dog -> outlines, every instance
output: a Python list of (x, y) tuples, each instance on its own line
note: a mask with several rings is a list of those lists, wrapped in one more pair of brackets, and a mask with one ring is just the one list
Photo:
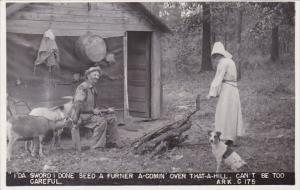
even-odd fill
[(216, 159), (217, 163), (217, 168), (216, 173), (220, 172), (220, 168), (222, 161), (228, 166), (235, 172), (239, 171), (240, 170), (245, 167), (247, 167), (247, 163), (230, 147), (220, 140), (221, 132), (217, 131), (210, 131), (208, 132), (209, 138), (209, 142), (212, 148), (212, 151)]

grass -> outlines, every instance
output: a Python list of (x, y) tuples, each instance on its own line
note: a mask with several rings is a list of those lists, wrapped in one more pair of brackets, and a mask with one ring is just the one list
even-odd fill
[[(34, 158), (24, 153), (22, 143), (18, 143), (14, 151), (15, 158), (6, 164), (8, 171), (42, 171), (46, 164), (54, 166), (52, 171), (93, 172), (214, 172), (216, 168), (215, 161), (207, 141), (207, 131), (213, 129), (214, 115), (217, 99), (207, 101), (205, 97), (208, 92), (209, 86), (214, 74), (213, 72), (204, 72), (199, 74), (185, 75), (177, 75), (176, 79), (169, 80), (164, 82), (164, 111), (162, 120), (144, 123), (134, 123), (126, 127), (137, 128), (137, 132), (129, 132), (120, 128), (123, 137), (127, 136), (124, 141), (131, 141), (152, 128), (163, 125), (167, 122), (179, 119), (185, 114), (195, 109), (195, 100), (198, 93), (201, 97), (200, 110), (192, 119), (192, 128), (185, 133), (190, 136), (182, 145), (164, 153), (151, 160), (148, 155), (134, 155), (127, 148), (119, 149), (108, 149), (96, 151), (85, 150), (80, 154), (76, 154), (70, 143), (70, 139), (65, 139), (62, 145), (63, 149), (54, 151), (45, 158)], [(247, 128), (245, 136), (238, 138), (238, 145), (235, 149), (248, 163), (252, 172), (277, 172), (281, 171), (290, 172), (294, 171), (295, 145), (295, 90), (294, 67), (290, 65), (271, 65), (253, 70), (244, 70), (239, 86), (244, 123)], [(226, 167), (222, 171), (229, 171)]]

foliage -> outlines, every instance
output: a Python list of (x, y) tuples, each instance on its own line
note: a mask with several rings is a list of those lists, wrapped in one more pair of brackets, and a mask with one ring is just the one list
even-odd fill
[[(268, 62), (271, 46), (271, 31), (274, 26), (279, 26), (279, 48), (280, 57), (294, 56), (294, 43), (295, 27), (294, 27), (295, 13), (294, 2), (210, 2), (211, 16), (211, 42), (221, 41), (229, 52), (233, 55), (234, 60), (250, 68), (254, 68), (258, 65), (262, 65)], [(154, 2), (156, 9), (156, 14), (172, 28), (172, 34), (165, 34), (162, 43), (163, 51), (162, 55), (163, 63), (163, 73), (165, 77), (176, 76), (176, 73), (191, 73), (196, 72), (201, 68), (202, 36), (202, 25), (203, 21), (202, 10), (202, 6), (204, 2), (172, 2), (158, 3)], [(241, 25), (241, 44), (238, 43), (239, 24)], [(238, 18), (242, 13), (242, 22), (240, 24)]]
[(270, 30), (276, 26), (278, 26), (286, 24), (293, 26), (294, 25), (295, 13), (294, 4), (292, 3), (278, 3), (280, 2), (273, 3), (269, 2), (265, 2), (263, 3), (256, 3), (253, 5), (253, 9), (255, 12), (259, 12), (259, 18), (254, 27), (251, 29), (250, 34), (258, 38), (258, 35), (263, 35), (267, 33), (268, 34), (269, 30)]

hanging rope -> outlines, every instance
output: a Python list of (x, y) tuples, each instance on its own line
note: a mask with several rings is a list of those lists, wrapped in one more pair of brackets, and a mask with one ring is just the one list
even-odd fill
[(51, 8), (50, 17), (49, 28), (47, 29), (51, 29), (53, 23), (54, 17), (53, 18), (54, 12), (54, 6), (55, 5), (51, 4)]
[(87, 3), (88, 9), (88, 21), (87, 32), (91, 31), (90, 30), (90, 13), (92, 6), (90, 2)]
[[(53, 24), (54, 16), (54, 5), (52, 2), (51, 6), (51, 10), (50, 19), (49, 29), (51, 29)], [(48, 71), (48, 83), (49, 85), (52, 84), (52, 80), (53, 76), (52, 70), (54, 66), (49, 66)]]

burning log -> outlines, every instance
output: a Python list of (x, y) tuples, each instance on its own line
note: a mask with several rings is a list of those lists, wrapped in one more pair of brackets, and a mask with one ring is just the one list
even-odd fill
[(174, 147), (181, 143), (182, 142), (187, 138), (187, 136), (183, 136), (183, 133), (191, 128), (192, 124), (191, 120), (190, 122), (190, 117), (195, 114), (198, 110), (195, 110), (184, 118), (180, 120), (162, 127), (154, 131), (148, 133), (143, 136), (136, 141), (132, 143), (133, 149), (134, 149), (134, 153), (139, 154), (151, 153), (151, 156), (154, 156), (160, 152), (165, 149)]

